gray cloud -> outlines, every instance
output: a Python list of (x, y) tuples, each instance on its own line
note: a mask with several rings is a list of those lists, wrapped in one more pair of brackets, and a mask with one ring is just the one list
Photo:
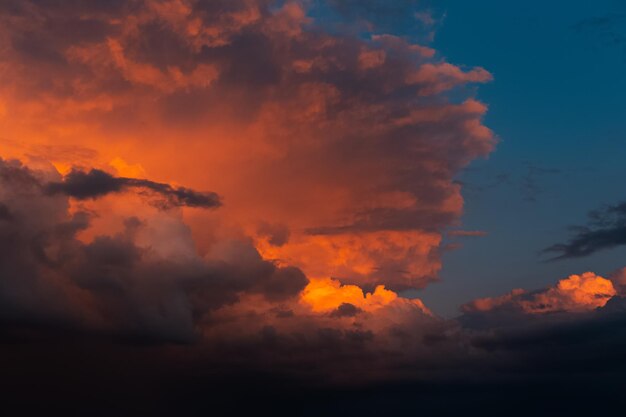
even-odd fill
[(588, 225), (584, 226), (572, 227), (574, 233), (568, 242), (555, 244), (545, 249), (543, 253), (555, 253), (559, 254), (551, 259), (554, 260), (585, 257), (591, 255), (596, 252), (621, 246), (626, 244), (626, 203), (622, 203), (615, 205), (606, 207), (589, 213), (589, 218)]
[(216, 193), (199, 192), (183, 187), (173, 187), (169, 184), (159, 183), (144, 179), (117, 177), (100, 170), (93, 169), (88, 172), (73, 170), (65, 176), (61, 182), (51, 182), (44, 185), (45, 193), (54, 194), (60, 193), (80, 200), (85, 199), (92, 199), (134, 188), (146, 190), (157, 195), (161, 198), (157, 203), (162, 209), (177, 206), (208, 208), (220, 207), (221, 203)]
[[(74, 328), (81, 331), (160, 343), (169, 342), (192, 342), (197, 336), (196, 323), (216, 308), (236, 301), (240, 293), (259, 294), (273, 301), (281, 301), (297, 295), (307, 283), (306, 277), (294, 267), (282, 268), (262, 259), (250, 243), (231, 245), (229, 258), (204, 259), (190, 250), (187, 257), (165, 255), (148, 246), (141, 246), (136, 239), (150, 224), (135, 218), (127, 218), (123, 230), (117, 234), (95, 236), (89, 243), (78, 240), (77, 233), (89, 227), (91, 214), (80, 212), (68, 213), (68, 197), (93, 198), (129, 187), (145, 187), (165, 198), (168, 204), (195, 206), (215, 206), (214, 194), (206, 195), (149, 181), (113, 177), (100, 171), (86, 173), (72, 172), (61, 182), (48, 182), (44, 173), (31, 170), (18, 162), (0, 160), (0, 301), (2, 305), (0, 320), (31, 325), (45, 323), (49, 326)], [(182, 222), (177, 233), (186, 236)]]

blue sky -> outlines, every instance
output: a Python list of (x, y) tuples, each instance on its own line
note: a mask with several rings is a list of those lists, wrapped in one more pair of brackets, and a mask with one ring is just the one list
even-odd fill
[(447, 0), (432, 7), (435, 15), (443, 16), (432, 45), (451, 62), (471, 66), (482, 66), (494, 74), (494, 82), (478, 88), (477, 97), (490, 106), (486, 123), (502, 140), (488, 160), (476, 162), (458, 178), (463, 183), (466, 207), (462, 228), (469, 230), (485, 230), (489, 235), (481, 238), (463, 238), (463, 247), (445, 254), (441, 281), (419, 292), (418, 296), (441, 315), (454, 315), (459, 305), (474, 298), (501, 294), (515, 288), (541, 288), (567, 275), (591, 270), (604, 275), (623, 266), (624, 248), (619, 248), (598, 253), (586, 258), (549, 262), (539, 252), (548, 245), (568, 240), (569, 226), (585, 224), (587, 211), (624, 200), (626, 108), (626, 39), (625, 2), (607, 0), (593, 1), (546, 1), (505, 2), (494, 0)]

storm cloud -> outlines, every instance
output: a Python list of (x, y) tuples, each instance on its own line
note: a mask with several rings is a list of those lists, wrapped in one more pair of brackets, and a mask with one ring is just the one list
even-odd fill
[[(1, 16), (0, 44), (11, 89), (1, 87), (3, 135), (19, 143), (14, 148), (1, 144), (0, 150), (19, 158), (38, 154), (65, 168), (74, 166), (93, 167), (93, 171), (75, 171), (48, 187), (50, 192), (60, 192), (81, 200), (132, 189), (150, 195), (165, 206), (215, 207), (220, 201), (214, 194), (191, 191), (206, 188), (217, 191), (231, 209), (214, 212), (220, 223), (247, 234), (264, 258), (280, 259), (314, 277), (335, 276), (347, 283), (372, 287), (382, 284), (394, 289), (421, 288), (438, 279), (442, 233), (461, 218), (463, 199), (455, 175), (475, 159), (489, 155), (498, 139), (481, 121), (488, 108), (476, 99), (474, 85), (488, 82), (493, 78), (485, 68), (455, 66), (427, 45), (434, 22), (420, 1), (389, 5), (384, 2), (221, 1), (189, 0), (149, 1), (131, 0), (106, 3), (79, 2), (72, 9), (59, 2), (9, 2)], [(412, 33), (395, 33), (391, 22), (399, 17), (414, 22)], [(191, 186), (180, 188), (137, 178), (165, 178)], [(197, 223), (195, 236), (211, 236), (206, 224)], [(91, 150), (80, 155), (57, 151), (79, 147)], [(212, 239), (199, 237), (199, 245), (207, 251)], [(268, 232), (262, 225), (280, 225), (280, 233)], [(124, 161), (118, 171), (110, 170), (111, 161)], [(347, 9), (358, 11), (359, 19), (345, 13)], [(360, 36), (365, 27), (372, 34)], [(341, 258), (335, 248), (344, 248)], [(315, 18), (321, 14), (333, 19)]]
[[(517, 394), (550, 376), (566, 391), (581, 372), (609, 386), (623, 376), (623, 273), (609, 280), (592, 273), (570, 276), (545, 289), (516, 291), (467, 303), (458, 318), (441, 319), (419, 299), (403, 297), (403, 289), (419, 290), (440, 278), (445, 231), (459, 227), (464, 203), (457, 175), (473, 161), (491, 155), (498, 138), (482, 121), (488, 108), (476, 98), (477, 85), (493, 80), (487, 69), (453, 64), (428, 45), (437, 19), (417, 1), (158, 0), (72, 1), (8, 0), (0, 3), (0, 74), (11, 83), (0, 83), (0, 126), (3, 138), (0, 145), (0, 201), (0, 387), (24, 412), (91, 415), (203, 415), (244, 410), (251, 414), (324, 415), (457, 415), (468, 404), (510, 416), (524, 409)], [(581, 256), (616, 244), (625, 212), (621, 205), (609, 208), (570, 242), (550, 249), (564, 256)], [(503, 385), (509, 390), (496, 402), (477, 387), (492, 390)], [(410, 398), (410, 414), (393, 402), (393, 398)], [(411, 23), (402, 34), (393, 30), (398, 18)], [(456, 230), (450, 236), (481, 236), (484, 232)], [(323, 395), (331, 396), (325, 411)]]

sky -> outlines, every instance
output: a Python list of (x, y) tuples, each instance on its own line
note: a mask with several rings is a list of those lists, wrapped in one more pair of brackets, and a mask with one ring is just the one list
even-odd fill
[[(444, 16), (433, 43), (451, 62), (482, 66), (494, 74), (494, 81), (481, 87), (477, 96), (490, 106), (484, 123), (496, 132), (500, 140), (496, 151), (486, 160), (476, 161), (457, 178), (470, 186), (464, 190), (465, 202), (463, 227), (469, 230), (482, 230), (488, 233), (486, 237), (463, 242), (463, 249), (446, 254), (441, 282), (428, 288), (420, 297), (438, 304), (444, 314), (455, 315), (458, 304), (486, 293), (493, 295), (519, 287), (541, 287), (553, 281), (553, 276), (565, 276), (575, 271), (591, 270), (606, 274), (621, 267), (624, 249), (615, 249), (582, 259), (572, 259), (551, 263), (542, 262), (551, 257), (541, 256), (541, 250), (569, 236), (569, 227), (584, 223), (588, 212), (604, 204), (615, 204), (621, 200), (619, 184), (625, 173), (623, 137), (626, 107), (622, 98), (626, 90), (624, 37), (626, 33), (624, 22), (619, 20), (626, 7), (621, 1), (573, 2), (548, 2), (530, 1), (516, 7), (497, 1), (446, 1), (434, 8)], [(613, 16), (612, 24), (601, 20)]]
[(514, 6), (500, 1), (423, 0), (5, 0), (0, 3), (0, 367), (0, 388), (25, 415), (201, 415), (218, 410), (259, 415), (458, 415), (461, 411), (486, 415), (526, 415), (539, 409), (549, 416), (622, 411), (626, 309), (626, 205), (621, 188), (625, 169), (626, 6), (620, 1), (529, 1)]

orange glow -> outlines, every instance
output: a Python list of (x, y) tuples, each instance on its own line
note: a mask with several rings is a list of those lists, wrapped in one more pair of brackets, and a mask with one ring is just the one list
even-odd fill
[[(349, 278), (346, 282), (358, 284), (373, 284), (384, 282), (394, 285), (418, 287), (422, 286), (429, 280), (424, 276), (435, 276), (441, 265), (428, 256), (441, 242), (440, 234), (416, 232), (388, 232), (348, 233), (336, 235), (296, 236), (287, 244), (279, 247), (270, 245), (265, 239), (258, 239), (257, 246), (261, 254), (268, 259), (276, 259), (287, 264), (297, 265), (312, 278), (322, 278), (329, 275)], [(389, 269), (384, 269), (383, 264)]]
[[(73, 167), (98, 168), (123, 177), (144, 178), (219, 193), (225, 205), (211, 214), (183, 208), (172, 214), (186, 223), (201, 255), (207, 254), (220, 239), (251, 240), (264, 259), (300, 268), (311, 280), (337, 276), (343, 283), (372, 288), (423, 288), (438, 277), (443, 229), (456, 223), (463, 211), (463, 199), (454, 175), (474, 159), (490, 154), (496, 142), (492, 132), (481, 124), (487, 107), (472, 98), (453, 104), (444, 98), (419, 101), (415, 97), (436, 94), (467, 83), (489, 81), (489, 73), (479, 68), (466, 71), (436, 57), (433, 49), (388, 34), (347, 42), (341, 36), (308, 30), (312, 20), (303, 2), (286, 2), (277, 10), (255, 1), (235, 2), (212, 19), (182, 0), (170, 0), (146, 3), (123, 14), (106, 17), (107, 34), (87, 39), (69, 37), (49, 44), (64, 66), (34, 64), (7, 44), (4, 73), (13, 82), (0, 84), (0, 154), (4, 157), (32, 158), (51, 162), (62, 175)], [(85, 209), (96, 214), (81, 239), (121, 231), (126, 217), (134, 216), (142, 221), (163, 215), (141, 204), (141, 197), (124, 194), (72, 204), (75, 210)], [(257, 232), (260, 224), (279, 224), (289, 237), (279, 245)], [(244, 35), (257, 42), (267, 60), (258, 60), (234, 41)], [(173, 41), (155, 47), (150, 30), (158, 26)], [(394, 293), (381, 290), (362, 296), (372, 306)], [(355, 92), (352, 83), (344, 83), (347, 74), (366, 88), (368, 95)], [(32, 21), (32, 31), (47, 32), (45, 25)], [(0, 41), (13, 27), (0, 25)]]
[(474, 300), (469, 304), (462, 308), (466, 311), (478, 311), (483, 312), (492, 310), (498, 307), (504, 306), (508, 303), (512, 302), (515, 297), (522, 295), (526, 293), (526, 291), (522, 289), (514, 289), (508, 294), (502, 296), (494, 297), (490, 297), (482, 298)]
[(534, 300), (522, 303), (523, 310), (533, 313), (540, 313), (560, 310), (571, 311), (587, 311), (602, 307), (607, 303), (609, 299), (616, 295), (616, 291), (611, 281), (595, 274), (591, 272), (587, 272), (580, 275), (572, 275), (565, 279), (559, 281), (556, 288), (551, 288), (546, 292), (538, 295)]
[(109, 162), (109, 165), (114, 168), (118, 175), (123, 177), (138, 178), (145, 178), (146, 174), (145, 169), (138, 163), (134, 164), (130, 164), (121, 158), (117, 157)]
[(511, 293), (497, 297), (477, 299), (462, 307), (465, 312), (484, 312), (504, 307), (518, 308), (529, 314), (537, 314), (563, 311), (572, 312), (579, 312), (590, 311), (604, 306), (617, 292), (612, 282), (591, 272), (587, 272), (580, 275), (573, 275), (559, 281), (556, 286), (534, 293), (519, 289), (515, 289)]
[(396, 303), (405, 304), (412, 304), (421, 309), (424, 313), (431, 314), (425, 307), (421, 301), (417, 299), (407, 299), (399, 297), (397, 293), (386, 289), (384, 285), (378, 285), (375, 289), (373, 293), (366, 293), (359, 287), (355, 285), (343, 285), (337, 280), (327, 278), (325, 279), (312, 279), (302, 293), (301, 297), (301, 301), (307, 305), (315, 312), (327, 312), (335, 310), (344, 303), (349, 303), (359, 308), (364, 311), (373, 312), (382, 308)]

